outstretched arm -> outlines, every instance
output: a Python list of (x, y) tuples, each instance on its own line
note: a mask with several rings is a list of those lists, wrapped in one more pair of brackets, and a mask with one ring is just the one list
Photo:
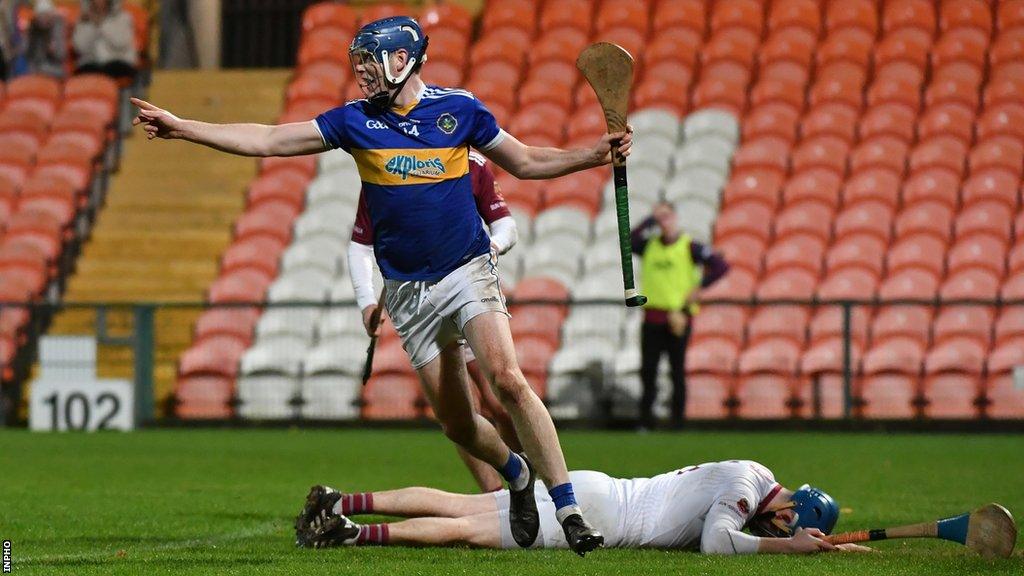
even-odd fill
[(619, 154), (623, 157), (629, 156), (632, 139), (632, 127), (627, 127), (627, 132), (605, 134), (594, 147), (587, 149), (566, 150), (555, 148), (528, 146), (508, 133), (497, 146), (485, 151), (485, 155), (508, 172), (520, 179), (548, 179), (603, 165), (611, 162), (612, 142), (618, 142)]
[(140, 109), (132, 125), (143, 125), (147, 138), (181, 139), (200, 144), (228, 153), (245, 156), (294, 156), (321, 152), (326, 149), (322, 136), (312, 122), (301, 122), (278, 125), (248, 124), (217, 124), (179, 118), (170, 112), (140, 99), (132, 98), (131, 102)]

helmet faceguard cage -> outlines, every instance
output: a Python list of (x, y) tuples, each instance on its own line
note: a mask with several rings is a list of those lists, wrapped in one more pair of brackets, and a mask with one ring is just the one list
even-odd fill
[[(428, 40), (415, 20), (408, 17), (390, 17), (370, 23), (361, 28), (353, 40), (349, 50), (349, 56), (353, 71), (366, 98), (375, 106), (383, 110), (391, 106), (412, 73), (417, 72), (426, 60), (426, 51)], [(408, 59), (400, 73), (392, 69), (393, 64), (391, 57), (400, 50), (406, 50)]]
[[(839, 507), (830, 496), (821, 490), (805, 484), (794, 493), (788, 501), (770, 507), (753, 518), (749, 524), (751, 532), (758, 536), (773, 537), (790, 537), (797, 528), (817, 528), (827, 535), (831, 533), (839, 517)], [(793, 510), (792, 521), (787, 522), (776, 513), (784, 510)]]

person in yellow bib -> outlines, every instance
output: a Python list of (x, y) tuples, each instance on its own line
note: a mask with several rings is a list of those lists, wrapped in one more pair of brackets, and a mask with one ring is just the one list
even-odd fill
[(651, 429), (655, 425), (653, 406), (657, 396), (657, 372), (662, 355), (668, 354), (673, 389), (670, 414), (672, 427), (681, 427), (684, 421), (685, 407), (685, 354), (691, 331), (691, 319), (698, 312), (697, 296), (700, 290), (713, 284), (728, 271), (728, 265), (722, 256), (680, 230), (674, 204), (663, 202), (654, 207), (653, 214), (632, 231), (632, 247), (634, 252), (642, 257), (642, 287), (648, 298), (641, 335), (641, 377), (643, 389), (639, 405), (639, 422), (642, 429)]

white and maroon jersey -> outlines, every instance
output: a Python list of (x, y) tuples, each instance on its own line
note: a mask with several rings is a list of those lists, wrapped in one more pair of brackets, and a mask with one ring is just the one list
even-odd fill
[[(501, 193), (493, 172), (487, 163), (486, 157), (475, 151), (470, 151), (468, 156), (469, 172), (471, 188), (477, 211), (482, 219), (484, 224), (489, 225), (499, 219), (511, 216), (509, 209)], [(364, 191), (361, 189), (355, 221), (352, 231), (351, 240), (364, 245), (374, 245), (374, 231)]]
[(771, 471), (757, 462), (740, 460), (699, 464), (653, 477), (618, 481), (624, 497), (624, 508), (622, 516), (622, 547), (635, 547), (699, 549), (703, 538), (724, 531), (741, 531), (748, 521), (761, 511), (781, 488)]

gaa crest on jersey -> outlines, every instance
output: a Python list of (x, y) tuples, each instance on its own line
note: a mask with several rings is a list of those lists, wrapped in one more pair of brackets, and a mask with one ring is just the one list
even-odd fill
[(745, 498), (741, 498), (737, 503), (737, 508), (745, 515), (749, 514), (750, 510), (749, 503)]
[(440, 131), (447, 135), (452, 135), (455, 131), (458, 125), (458, 122), (452, 114), (447, 112), (439, 116), (436, 123), (437, 126)]

